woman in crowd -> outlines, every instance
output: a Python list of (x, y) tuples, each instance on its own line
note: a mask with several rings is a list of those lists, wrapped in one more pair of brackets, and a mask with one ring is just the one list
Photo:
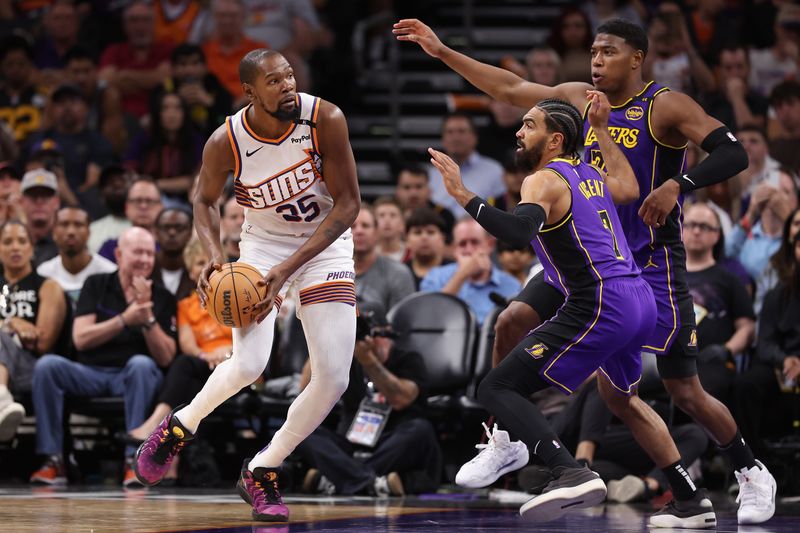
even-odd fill
[(569, 7), (564, 9), (555, 22), (547, 43), (559, 54), (561, 61), (559, 79), (563, 81), (579, 81), (591, 83), (591, 57), (590, 50), (593, 40), (590, 22), (586, 14), (576, 7)]

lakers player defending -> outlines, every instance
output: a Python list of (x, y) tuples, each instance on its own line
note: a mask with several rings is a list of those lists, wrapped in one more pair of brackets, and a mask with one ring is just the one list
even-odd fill
[(238, 485), (239, 494), (251, 505), (254, 520), (287, 522), (289, 514), (279, 492), (278, 475), (281, 462), (321, 423), (346, 389), (355, 340), (355, 304), (353, 248), (349, 229), (361, 207), (356, 170), (344, 115), (334, 104), (297, 91), (292, 67), (280, 53), (260, 48), (245, 55), (239, 65), (240, 80), (251, 104), (229, 118), (213, 134), (205, 146), (198, 188), (193, 200), (196, 229), (203, 246), (211, 259), (199, 278), (198, 291), (205, 306), (209, 274), (225, 262), (220, 240), (218, 199), (231, 171), (234, 176), (236, 201), (245, 207), (240, 259), (265, 273), (266, 298), (256, 304), (257, 321), (248, 327), (233, 330), (233, 356), (218, 366), (193, 401), (172, 411), (138, 449), (134, 466), (140, 482), (153, 486), (163, 478), (176, 454), (192, 440), (200, 422), (224, 401), (261, 376), (270, 357), (275, 319), (282, 301), (288, 296), (295, 299), (308, 344), (313, 379), (291, 406), (286, 421), (267, 446), (253, 458), (244, 461)]

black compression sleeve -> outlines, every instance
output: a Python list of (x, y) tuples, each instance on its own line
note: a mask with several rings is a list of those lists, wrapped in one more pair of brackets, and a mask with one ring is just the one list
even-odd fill
[(531, 239), (539, 232), (546, 219), (546, 215), (541, 205), (530, 203), (519, 203), (513, 213), (508, 213), (491, 206), (482, 198), (475, 196), (465, 206), (466, 211), (488, 232), (495, 237), (513, 246), (521, 247), (529, 244)]
[(749, 163), (747, 154), (742, 145), (726, 127), (722, 126), (711, 132), (702, 142), (701, 148), (710, 155), (686, 173), (671, 178), (679, 183), (681, 192), (685, 193), (724, 181), (744, 170)]

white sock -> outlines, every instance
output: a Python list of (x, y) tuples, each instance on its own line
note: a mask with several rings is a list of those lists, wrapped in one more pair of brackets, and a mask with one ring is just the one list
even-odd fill
[(308, 346), (312, 370), (311, 379), (308, 385), (290, 406), (285, 423), (275, 434), (269, 446), (257, 454), (250, 462), (248, 467), (251, 471), (258, 467), (276, 468), (307, 437), (319, 426), (347, 388), (355, 341), (355, 308), (344, 303), (330, 302), (309, 305), (301, 308), (300, 313)]
[(214, 409), (243, 388), (253, 383), (263, 372), (269, 360), (273, 340), (275, 320), (277, 313), (274, 309), (265, 320), (244, 330), (240, 329), (233, 329), (233, 354), (231, 358), (217, 366), (202, 389), (189, 404), (175, 414), (182, 425), (191, 432), (195, 433), (201, 421), (211, 413)]

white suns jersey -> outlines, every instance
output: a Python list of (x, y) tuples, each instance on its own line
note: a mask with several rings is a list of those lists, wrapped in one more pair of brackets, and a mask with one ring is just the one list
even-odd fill
[(258, 136), (246, 120), (246, 107), (235, 114), (226, 118), (226, 127), (236, 162), (234, 189), (237, 202), (245, 208), (245, 227), (249, 224), (276, 235), (309, 236), (327, 216), (333, 205), (333, 200), (324, 182), (322, 171), (322, 160), (318, 147), (316, 125), (321, 99), (305, 93), (297, 93), (297, 100), (300, 111), (300, 120), (294, 122), (278, 139), (269, 139)]

